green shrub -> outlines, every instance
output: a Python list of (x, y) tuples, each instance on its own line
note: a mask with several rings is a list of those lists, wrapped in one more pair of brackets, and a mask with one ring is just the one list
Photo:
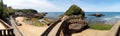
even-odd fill
[(66, 11), (64, 15), (70, 16), (73, 15), (77, 15), (82, 17), (86, 16), (85, 15), (82, 9), (76, 5), (75, 4), (73, 5)]
[[(46, 24), (42, 23), (42, 22), (38, 21), (39, 19), (36, 18), (26, 18), (30, 20), (24, 20), (24, 22), (35, 26), (42, 27), (45, 26)], [(28, 22), (31, 21), (31, 22)], [(31, 23), (32, 22), (32, 23)]]
[(102, 30), (110, 30), (111, 29), (113, 25), (105, 24), (89, 24), (89, 25), (91, 29)]

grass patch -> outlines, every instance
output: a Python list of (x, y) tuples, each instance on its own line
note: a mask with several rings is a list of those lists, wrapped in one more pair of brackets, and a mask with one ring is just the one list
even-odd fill
[[(26, 20), (27, 22), (28, 23), (35, 26), (42, 27), (46, 25), (46, 24), (43, 23), (37, 20), (40, 20), (36, 18), (29, 18), (29, 20)], [(31, 22), (28, 22), (29, 21)]]
[(100, 30), (110, 30), (113, 26), (114, 25), (104, 24), (89, 24), (89, 25), (91, 29)]

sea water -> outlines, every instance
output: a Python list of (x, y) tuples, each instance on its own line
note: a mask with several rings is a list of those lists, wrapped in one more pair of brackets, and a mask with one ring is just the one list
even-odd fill
[[(97, 23), (110, 24), (114, 24), (118, 21), (120, 20), (120, 12), (85, 12), (85, 17), (87, 17), (85, 20), (92, 24)], [(63, 12), (47, 12), (48, 14), (47, 13), (46, 17), (51, 18), (57, 19), (58, 17), (59, 16), (65, 13)], [(103, 16), (98, 18), (94, 16), (90, 16), (90, 14), (98, 14), (96, 13), (101, 14), (105, 15)]]

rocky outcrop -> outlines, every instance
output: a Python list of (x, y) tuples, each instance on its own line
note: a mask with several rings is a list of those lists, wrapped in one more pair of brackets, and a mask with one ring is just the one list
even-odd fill
[(15, 12), (14, 16), (17, 17), (19, 16), (31, 18), (40, 18), (38, 19), (44, 18), (44, 15), (45, 17), (47, 13), (34, 13), (30, 12), (32, 13), (27, 13), (19, 12)]
[(73, 5), (63, 14), (68, 16), (77, 15), (83, 18), (85, 17), (85, 13), (84, 12), (81, 8), (74, 4), (75, 5)]
[(67, 22), (70, 23), (69, 25), (69, 29), (72, 30), (79, 30), (83, 27), (87, 25), (87, 22), (83, 21), (85, 20), (77, 19), (72, 19)]
[(98, 14), (100, 13), (96, 14), (90, 14), (90, 16), (101, 17), (105, 15), (103, 14)]
[(84, 22), (85, 14), (81, 8), (74, 4), (74, 5), (71, 6), (64, 14), (64, 16), (68, 16), (70, 18), (66, 18), (68, 19), (63, 23), (66, 24), (63, 28), (63, 33), (66, 35), (64, 36), (68, 36), (65, 34), (67, 34), (71, 35), (69, 34), (80, 32), (84, 30), (85, 29), (89, 28), (88, 25), (88, 24), (85, 20)]
[(74, 33), (79, 32), (85, 29), (89, 28), (88, 23), (79, 17), (72, 17), (70, 16), (66, 22), (67, 26), (66, 24), (65, 29), (70, 31), (70, 33)]

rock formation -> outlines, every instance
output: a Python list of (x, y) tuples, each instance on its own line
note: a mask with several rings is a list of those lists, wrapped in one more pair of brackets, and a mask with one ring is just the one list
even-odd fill
[(83, 31), (83, 30), (88, 28), (88, 26), (87, 22), (84, 21), (85, 15), (85, 14), (81, 8), (80, 8), (76, 5), (72, 5), (65, 13), (64, 15), (69, 17), (70, 18), (66, 18), (68, 19), (63, 23), (66, 24), (63, 28), (63, 30), (64, 36), (69, 36), (73, 33), (75, 33)]

